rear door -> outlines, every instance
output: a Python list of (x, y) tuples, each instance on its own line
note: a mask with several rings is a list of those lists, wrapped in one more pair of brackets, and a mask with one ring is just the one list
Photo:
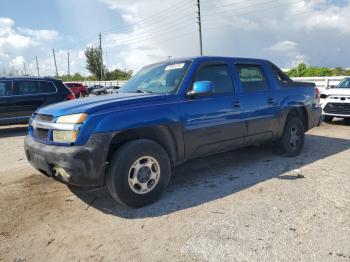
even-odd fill
[(41, 90), (40, 81), (36, 80), (14, 80), (14, 94), (16, 98), (16, 108), (19, 115), (25, 119), (31, 116), (34, 111), (38, 108), (46, 104), (48, 94)]
[(16, 123), (16, 117), (18, 116), (16, 110), (15, 98), (13, 97), (12, 86), (12, 81), (8, 80), (0, 80), (0, 124), (9, 123)]
[(270, 86), (263, 64), (257, 63), (237, 63), (236, 65), (243, 94), (241, 98), (241, 105), (244, 109), (244, 115), (247, 125), (247, 132), (246, 143), (250, 144), (267, 140), (272, 138), (274, 133), (278, 131), (278, 117), (279, 103), (277, 94)]
[(246, 133), (246, 127), (241, 114), (241, 110), (235, 96), (235, 90), (231, 72), (230, 65), (224, 62), (206, 62), (201, 65), (195, 75), (189, 91), (190, 91), (195, 81), (211, 81), (214, 85), (214, 93), (195, 97), (186, 97), (184, 103), (182, 103), (182, 109), (184, 134), (186, 157), (188, 158), (201, 156), (223, 151), (238, 147), (244, 143), (244, 137)]

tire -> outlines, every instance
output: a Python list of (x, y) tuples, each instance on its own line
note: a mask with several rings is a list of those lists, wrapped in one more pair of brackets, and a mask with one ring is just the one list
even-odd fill
[(327, 123), (333, 122), (332, 121), (334, 117), (332, 116), (325, 115), (324, 117), (323, 115), (323, 121)]
[(170, 179), (171, 171), (171, 164), (167, 152), (158, 144), (150, 140), (138, 139), (127, 143), (114, 153), (111, 160), (111, 165), (108, 171), (106, 182), (108, 190), (113, 199), (119, 203), (126, 206), (136, 208), (142, 207), (150, 204), (158, 200), (164, 191), (165, 191)]
[(301, 152), (304, 146), (305, 137), (305, 133), (303, 123), (301, 119), (297, 117), (293, 116), (287, 118), (282, 137), (281, 138), (277, 143), (279, 151), (280, 154), (287, 157), (293, 157), (298, 156)]

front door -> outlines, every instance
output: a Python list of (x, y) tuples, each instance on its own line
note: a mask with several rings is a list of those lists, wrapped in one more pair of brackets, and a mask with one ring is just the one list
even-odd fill
[(182, 105), (183, 125), (186, 157), (189, 158), (207, 155), (228, 150), (234, 148), (238, 147), (244, 143), (244, 138), (246, 134), (246, 128), (243, 117), (241, 116), (242, 110), (239, 103), (235, 96), (235, 91), (229, 66), (223, 62), (206, 63), (201, 66), (195, 75), (193, 82), (200, 81), (211, 81), (214, 86), (214, 92), (203, 96), (187, 97), (185, 101)]

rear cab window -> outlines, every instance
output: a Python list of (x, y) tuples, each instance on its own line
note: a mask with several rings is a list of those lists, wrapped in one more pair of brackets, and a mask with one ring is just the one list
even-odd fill
[(261, 65), (247, 64), (237, 64), (236, 66), (238, 71), (239, 77), (243, 90), (244, 93), (250, 93), (266, 91), (270, 89), (269, 86), (266, 76)]
[(4, 81), (0, 80), (0, 97), (8, 96), (12, 95), (12, 81), (7, 81), (9, 80)]
[(275, 65), (271, 63), (270, 64), (271, 70), (273, 75), (275, 79), (281, 86), (286, 87), (293, 82), (286, 74)]
[(223, 63), (216, 63), (212, 64), (202, 65), (197, 72), (194, 79), (194, 82), (199, 81), (210, 81), (213, 83), (214, 87), (214, 94), (228, 94), (232, 95), (234, 92), (234, 88), (232, 79), (230, 69), (227, 64)]

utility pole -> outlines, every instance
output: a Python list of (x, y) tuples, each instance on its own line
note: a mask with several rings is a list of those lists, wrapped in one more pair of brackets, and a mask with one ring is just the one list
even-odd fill
[(108, 70), (108, 55), (107, 48), (105, 48), (105, 52), (104, 50), (105, 54), (106, 68), (107, 72)]
[(68, 77), (70, 80), (70, 56), (68, 51)]
[(199, 28), (199, 35), (200, 53), (201, 57), (203, 55), (202, 38), (202, 30), (201, 19), (201, 15), (200, 0), (197, 0), (197, 4), (196, 4), (198, 9), (197, 14), (197, 20), (199, 21), (197, 21)]
[(40, 76), (39, 68), (39, 64), (38, 61), (37, 56), (35, 57), (36, 61), (37, 71), (38, 76)]
[(55, 51), (56, 50), (52, 49), (53, 51), (54, 64), (55, 64), (56, 76), (58, 79), (58, 72), (56, 60)]
[(102, 45), (102, 36), (100, 32), (99, 34), (99, 46), (100, 52), (101, 66), (100, 64), (101, 68), (101, 72), (100, 81), (104, 80), (103, 79), (103, 60)]
[(26, 65), (24, 61), (23, 63), (24, 73), (24, 75), (27, 75), (26, 69)]

